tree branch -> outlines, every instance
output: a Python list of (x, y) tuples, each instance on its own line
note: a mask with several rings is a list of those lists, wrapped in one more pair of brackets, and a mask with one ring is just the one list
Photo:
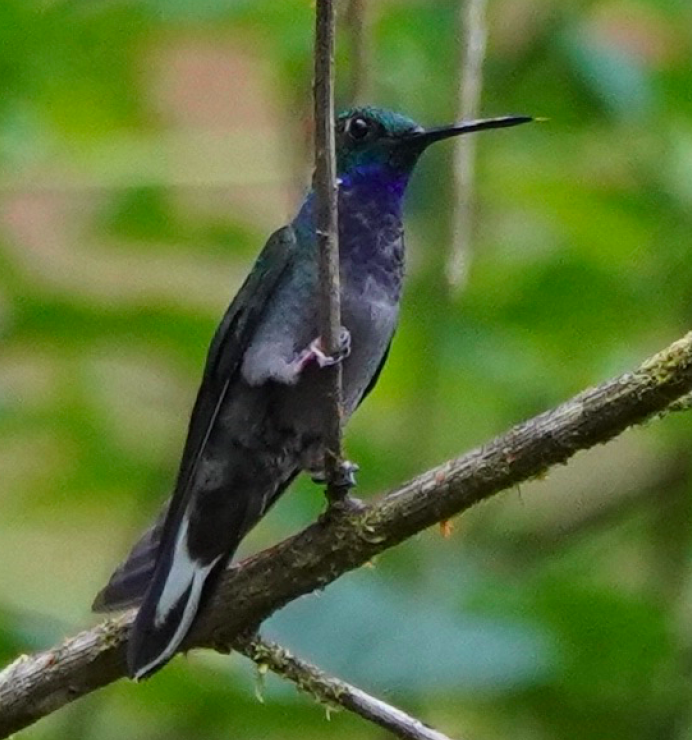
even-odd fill
[[(314, 99), (315, 139), (315, 224), (319, 254), (319, 286), (318, 313), (321, 341), (326, 354), (334, 356), (339, 352), (340, 316), (340, 289), (334, 111), (334, 69), (335, 15), (334, 0), (316, 0)], [(342, 376), (341, 363), (324, 369), (324, 434), (325, 456), (324, 463), (328, 497), (332, 500), (344, 497), (337, 480), (341, 459), (342, 415)]]
[[(564, 463), (578, 451), (606, 442), (628, 428), (664, 411), (671, 403), (692, 390), (692, 332), (653, 357), (632, 373), (627, 373), (580, 394), (560, 406), (514, 427), (488, 444), (430, 470), (356, 512), (350, 511), (334, 512), (297, 535), (227, 570), (214, 597), (185, 645), (185, 649), (202, 646), (228, 651), (239, 634), (254, 628), (275, 611), (300, 596), (323, 587), (377, 555), (435, 523), (454, 516), (498, 492), (545, 473), (553, 465)], [(0, 673), (0, 737), (6, 737), (66, 704), (125, 675), (124, 646), (133, 616), (132, 611), (69, 639), (56, 648), (20, 658)]]
[(237, 637), (233, 642), (233, 648), (249, 658), (259, 666), (265, 666), (278, 675), (296, 684), (299, 689), (321, 703), (347, 709), (391, 732), (394, 736), (408, 740), (450, 740), (447, 736), (425, 725), (421, 721), (349, 684), (339, 679), (328, 676), (314, 666), (294, 656), (290, 652), (273, 642), (265, 639), (258, 635)]

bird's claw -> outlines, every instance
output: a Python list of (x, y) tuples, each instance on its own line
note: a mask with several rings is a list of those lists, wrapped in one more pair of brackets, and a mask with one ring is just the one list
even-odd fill
[[(333, 487), (338, 489), (347, 491), (356, 486), (357, 483), (355, 475), (360, 469), (357, 464), (347, 460), (344, 460), (339, 464), (334, 477), (330, 482)], [(328, 482), (326, 472), (322, 469), (310, 471), (310, 476), (312, 481), (317, 484), (325, 484)]]
[(355, 474), (359, 469), (359, 465), (347, 460), (340, 460), (332, 476), (327, 483), (326, 495), (329, 503), (328, 514), (341, 513), (357, 513), (365, 509), (365, 503), (350, 495), (350, 491), (356, 484)]
[(332, 486), (340, 490), (348, 491), (349, 490), (357, 485), (355, 474), (359, 471), (359, 466), (355, 463), (348, 460), (343, 460), (339, 463), (332, 481), (331, 482)]
[(337, 351), (332, 355), (328, 355), (323, 351), (321, 337), (317, 337), (309, 346), (308, 351), (312, 359), (322, 368), (333, 366), (341, 362), (349, 356), (351, 352), (351, 335), (348, 329), (342, 326), (339, 332), (339, 345)]
[(321, 368), (329, 367), (337, 364), (341, 362), (349, 356), (351, 352), (351, 335), (347, 328), (341, 326), (339, 336), (339, 346), (337, 352), (333, 355), (327, 355), (324, 351), (322, 346), (321, 337), (318, 337), (311, 342), (310, 345), (299, 354), (292, 364), (296, 380), (299, 374), (314, 362)]
[(310, 470), (310, 476), (314, 483), (326, 484), (326, 497), (328, 501), (327, 510), (319, 517), (322, 523), (329, 521), (335, 517), (352, 514), (358, 514), (367, 507), (361, 500), (350, 495), (350, 491), (356, 484), (355, 474), (359, 469), (358, 465), (348, 460), (341, 460), (329, 481), (324, 470), (315, 468)]

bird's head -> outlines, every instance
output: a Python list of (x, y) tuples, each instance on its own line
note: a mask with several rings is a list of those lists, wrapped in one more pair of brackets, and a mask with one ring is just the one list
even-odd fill
[(463, 122), (442, 127), (426, 129), (407, 117), (388, 110), (368, 106), (349, 109), (338, 116), (336, 126), (337, 173), (341, 177), (348, 177), (386, 167), (395, 173), (410, 174), (421, 154), (431, 143), (462, 134), (488, 129), (507, 127), (531, 121), (529, 116), (511, 116)]

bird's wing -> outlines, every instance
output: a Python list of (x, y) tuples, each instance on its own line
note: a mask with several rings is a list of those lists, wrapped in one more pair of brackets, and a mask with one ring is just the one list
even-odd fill
[(201, 385), (192, 413), (173, 497), (153, 527), (146, 532), (133, 548), (125, 562), (115, 571), (105, 588), (97, 595), (93, 607), (95, 611), (108, 611), (124, 608), (140, 602), (151, 580), (160, 543), (174, 536), (191, 494), (191, 483), (231, 383), (237, 374), (244, 353), (261, 321), (270, 298), (291, 262), (295, 247), (295, 237), (291, 227), (284, 227), (271, 236), (250, 273), (224, 316), (211, 342)]
[(193, 410), (171, 509), (175, 512), (178, 495), (187, 489), (203, 451), (211, 429), (230, 385), (236, 374), (247, 348), (264, 314), (270, 299), (282, 275), (286, 272), (294, 253), (295, 237), (292, 228), (287, 226), (274, 233), (269, 239), (248, 276), (224, 316), (210, 344), (202, 382)]
[(382, 371), (387, 361), (391, 346), (391, 338), (389, 343), (375, 372), (367, 386), (359, 402), (359, 406), (361, 404), (375, 387), (378, 381)]

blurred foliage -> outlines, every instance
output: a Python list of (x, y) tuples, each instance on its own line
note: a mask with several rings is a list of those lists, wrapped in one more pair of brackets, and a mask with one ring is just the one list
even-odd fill
[[(90, 625), (90, 599), (170, 490), (206, 347), (217, 321), (269, 232), (291, 216), (308, 174), (312, 6), (307, 0), (2, 0), (0, 11), (0, 533), (1, 543), (0, 654), (5, 661)], [(484, 114), (525, 113), (549, 117), (549, 123), (483, 135), (479, 145), (475, 246), (468, 288), (457, 297), (443, 286), (453, 199), (449, 143), (425, 155), (407, 196), (409, 276), (401, 327), (380, 386), (349, 426), (348, 451), (360, 464), (363, 495), (383, 490), (614, 373), (623, 371), (687, 330), (692, 308), (692, 69), (692, 6), (680, 0), (495, 0), (490, 6)], [(287, 607), (267, 624), (267, 632), (305, 656), (425, 718), (452, 736), (483, 738), (692, 738), (691, 668), (690, 416), (682, 415), (633, 431), (538, 481), (464, 515), (450, 540), (430, 531), (326, 590)], [(342, 712), (331, 716), (273, 678), (258, 703), (253, 669), (240, 658), (193, 653), (141, 687), (122, 682), (51, 716), (23, 734), (31, 738), (380, 737), (381, 732)], [(372, 101), (405, 111), (425, 123), (445, 123), (455, 115), (459, 32), (456, 0), (391, 0), (369, 3)], [(320, 491), (302, 480), (243, 545), (246, 553), (274, 542), (314, 519), (323, 506)], [(348, 45), (339, 48), (340, 91), (348, 89)]]

